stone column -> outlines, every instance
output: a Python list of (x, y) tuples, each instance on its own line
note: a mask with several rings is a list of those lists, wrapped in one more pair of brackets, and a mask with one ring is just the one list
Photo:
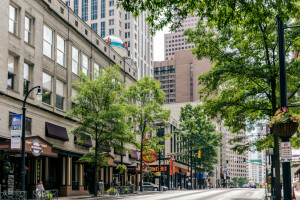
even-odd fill
[(45, 171), (45, 181), (48, 182), (49, 180), (49, 160), (47, 156), (45, 159), (45, 165), (44, 163)]
[(84, 175), (83, 170), (83, 166), (81, 163), (79, 166), (79, 186), (83, 186), (83, 173)]
[(66, 157), (63, 157), (62, 160), (62, 185), (66, 185)]
[(67, 185), (70, 186), (72, 185), (72, 157), (68, 157), (67, 160)]

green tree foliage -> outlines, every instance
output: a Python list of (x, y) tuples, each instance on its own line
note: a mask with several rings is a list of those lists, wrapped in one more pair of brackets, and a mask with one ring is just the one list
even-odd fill
[[(170, 116), (170, 111), (163, 108), (162, 106), (165, 100), (165, 94), (160, 88), (160, 82), (152, 78), (146, 76), (135, 83), (129, 86), (126, 92), (126, 99), (129, 103), (127, 109), (129, 117), (134, 125), (134, 134), (145, 137), (145, 134), (156, 130), (158, 128), (153, 126), (154, 123), (164, 123)], [(144, 141), (145, 149), (153, 149), (157, 151), (163, 147), (156, 144), (164, 139), (154, 136), (150, 139)], [(141, 144), (138, 144), (139, 149)]]
[(232, 179), (234, 187), (235, 186), (237, 186), (241, 188), (242, 187), (244, 187), (242, 186), (248, 183), (248, 179), (245, 177), (233, 177)]
[[(285, 22), (285, 26), (294, 25), (293, 20), (299, 18), (299, 2), (294, 0), (278, 1), (268, 1), (262, 0), (252, 1), (230, 0), (217, 1), (209, 0), (201, 0), (180, 1), (174, 0), (166, 1), (144, 0), (133, 0), (129, 1), (123, 0), (120, 4), (127, 10), (137, 15), (143, 11), (149, 10), (149, 14), (147, 19), (154, 30), (160, 29), (168, 23), (172, 23), (173, 30), (178, 24), (174, 19), (182, 20), (188, 15), (196, 15), (200, 17), (196, 30), (189, 30), (185, 32), (189, 37), (188, 42), (195, 43), (194, 53), (198, 59), (209, 58), (214, 65), (210, 71), (199, 77), (199, 83), (203, 86), (200, 91), (201, 99), (205, 101), (205, 112), (212, 117), (219, 117), (224, 121), (226, 126), (231, 127), (231, 131), (238, 133), (244, 130), (247, 125), (254, 125), (256, 121), (267, 119), (274, 115), (279, 106), (279, 87), (278, 50), (275, 18), (277, 14)], [(300, 74), (299, 59), (293, 59), (294, 52), (300, 48), (299, 29), (286, 29), (285, 34), (288, 100), (290, 104), (296, 100), (294, 96), (300, 87)], [(273, 162), (276, 169), (275, 176), (280, 178), (279, 152), (278, 137), (274, 134), (274, 158)], [(275, 179), (275, 191), (277, 200), (281, 198), (279, 179)], [(237, 146), (236, 150), (244, 151), (248, 147)]]
[(93, 163), (95, 167), (94, 171), (96, 174), (97, 167), (107, 165), (107, 159), (111, 156), (98, 147), (101, 145), (108, 144), (119, 152), (123, 152), (125, 148), (123, 144), (134, 141), (134, 137), (129, 128), (129, 123), (126, 117), (126, 103), (123, 96), (124, 92), (124, 85), (122, 82), (121, 76), (117, 65), (100, 71), (95, 74), (95, 78), (92, 79), (80, 72), (81, 81), (73, 83), (78, 90), (77, 95), (71, 99), (74, 104), (73, 109), (68, 112), (68, 116), (79, 119), (77, 125), (71, 132), (78, 138), (79, 142), (83, 142), (86, 140), (91, 140), (95, 141), (91, 151), (83, 156), (80, 160), (83, 161)]
[[(138, 148), (143, 149), (152, 149), (158, 152), (162, 147), (162, 145), (156, 145), (161, 141), (163, 141), (163, 138), (155, 136), (145, 141), (145, 134), (151, 132), (156, 129), (151, 124), (158, 123), (162, 123), (170, 117), (170, 111), (163, 108), (162, 106), (165, 100), (165, 94), (160, 88), (160, 82), (152, 78), (146, 76), (135, 83), (129, 86), (126, 92), (126, 100), (130, 103), (127, 110), (133, 125), (134, 125), (134, 134), (141, 136), (141, 142)], [(142, 184), (142, 169), (141, 171), (140, 177), (140, 181)], [(140, 161), (140, 166), (142, 166), (142, 158)]]
[[(218, 162), (218, 149), (221, 145), (222, 137), (222, 133), (216, 133), (215, 127), (207, 116), (203, 112), (203, 111), (199, 105), (193, 108), (191, 104), (188, 104), (181, 108), (180, 117), (180, 132), (181, 138), (180, 143), (184, 143), (183, 148), (185, 153), (184, 157), (189, 160), (190, 154), (189, 150), (198, 149), (191, 152), (194, 154), (198, 152), (197, 150), (201, 150), (201, 171), (203, 172), (205, 171), (209, 173), (213, 173), (213, 169), (214, 169), (213, 165)], [(193, 163), (199, 163), (199, 160), (196, 154), (193, 157)]]

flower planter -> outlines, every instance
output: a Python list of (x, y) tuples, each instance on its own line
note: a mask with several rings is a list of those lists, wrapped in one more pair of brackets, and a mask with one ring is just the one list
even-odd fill
[(298, 122), (288, 122), (290, 123), (285, 123), (273, 125), (272, 127), (275, 133), (280, 137), (289, 137), (293, 135), (297, 130), (299, 126)]

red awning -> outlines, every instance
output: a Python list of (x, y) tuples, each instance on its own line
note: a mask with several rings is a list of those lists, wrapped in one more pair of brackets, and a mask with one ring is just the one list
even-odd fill
[(74, 136), (74, 142), (77, 144), (88, 147), (92, 147), (92, 143), (91, 139), (87, 140), (86, 140), (82, 143), (78, 142), (78, 138), (81, 136), (76, 137), (78, 136)]

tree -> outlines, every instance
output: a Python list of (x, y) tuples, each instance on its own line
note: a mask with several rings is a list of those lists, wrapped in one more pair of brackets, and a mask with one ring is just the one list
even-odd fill
[[(170, 111), (163, 109), (162, 105), (164, 104), (165, 98), (165, 94), (160, 88), (160, 82), (152, 78), (146, 76), (130, 86), (126, 92), (126, 97), (127, 101), (132, 103), (128, 105), (128, 113), (130, 118), (135, 125), (134, 130), (134, 134), (141, 136), (141, 139), (139, 147), (141, 152), (140, 163), (140, 190), (143, 191), (142, 182), (143, 175), (142, 168), (142, 151), (144, 148), (153, 149), (158, 152), (163, 146), (156, 144), (164, 139), (158, 137), (154, 137), (145, 141), (145, 134), (155, 130), (155, 127), (152, 126), (153, 123), (164, 123), (164, 121), (170, 117)], [(147, 146), (143, 145), (147, 142)]]
[[(245, 130), (247, 126), (255, 126), (257, 121), (268, 119), (274, 115), (279, 106), (279, 83), (278, 54), (275, 17), (277, 15), (286, 22), (286, 26), (291, 25), (294, 18), (298, 18), (299, 5), (297, 1), (292, 0), (280, 1), (266, 1), (262, 0), (254, 1), (229, 0), (219, 1), (206, 0), (176, 1), (134, 0), (128, 1), (123, 0), (120, 4), (127, 10), (137, 15), (142, 11), (149, 10), (148, 20), (154, 31), (160, 29), (171, 21), (173, 31), (185, 16), (195, 14), (200, 17), (196, 30), (189, 30), (185, 33), (189, 37), (188, 42), (195, 43), (194, 53), (198, 59), (209, 58), (214, 65), (210, 71), (199, 77), (199, 82), (203, 87), (200, 91), (201, 99), (205, 102), (204, 111), (211, 117), (219, 117), (230, 127), (232, 132), (238, 133)], [(300, 74), (299, 59), (294, 59), (295, 51), (300, 48), (299, 39), (299, 29), (286, 29), (285, 33), (287, 77), (288, 87), (288, 98), (290, 103), (296, 100), (295, 95), (300, 87), (299, 72)], [(280, 177), (278, 136), (274, 134), (267, 139), (270, 141), (274, 140), (274, 157), (273, 161), (276, 177)], [(275, 199), (281, 199), (280, 179), (276, 178), (274, 186), (275, 190)], [(248, 146), (238, 146), (234, 149), (241, 151), (248, 149)], [(178, 19), (179, 23), (172, 21), (173, 19)]]
[(94, 166), (94, 195), (97, 196), (97, 169), (100, 164), (102, 166), (107, 165), (107, 159), (112, 156), (99, 148), (99, 145), (108, 143), (112, 147), (122, 153), (125, 149), (123, 144), (134, 141), (134, 137), (129, 128), (126, 118), (126, 105), (123, 96), (124, 88), (118, 66), (110, 67), (95, 73), (94, 79), (91, 79), (82, 73), (80, 72), (81, 82), (75, 82), (74, 84), (78, 91), (76, 96), (72, 98), (72, 102), (74, 102), (72, 110), (68, 114), (68, 116), (79, 119), (77, 125), (71, 132), (78, 138), (79, 142), (83, 142), (87, 140), (91, 140), (95, 141), (92, 151), (84, 155), (80, 160), (92, 163)]
[[(211, 121), (203, 112), (200, 106), (192, 107), (192, 104), (188, 104), (181, 108), (180, 117), (180, 132), (181, 138), (180, 143), (184, 143), (183, 147), (185, 153), (184, 157), (189, 158), (190, 149), (191, 150), (195, 149), (192, 153), (196, 152), (201, 151), (201, 171), (203, 172), (205, 171), (209, 173), (213, 173), (213, 169), (214, 169), (213, 165), (218, 162), (218, 149), (221, 145), (222, 137), (222, 133), (216, 133), (216, 129)], [(197, 156), (192, 160), (197, 163), (198, 159)]]

